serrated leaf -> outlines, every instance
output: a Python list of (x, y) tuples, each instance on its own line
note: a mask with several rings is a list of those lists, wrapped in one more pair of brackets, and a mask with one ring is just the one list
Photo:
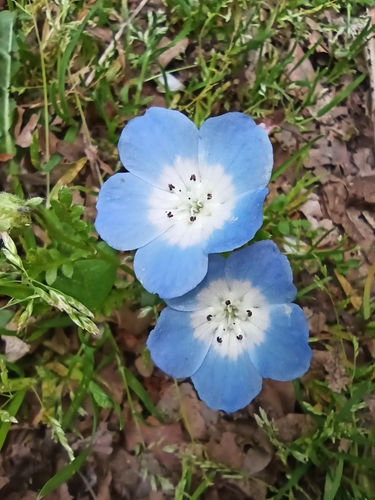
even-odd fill
[(68, 187), (64, 186), (58, 192), (58, 199), (61, 204), (67, 207), (70, 207), (72, 203), (72, 195), (71, 191)]

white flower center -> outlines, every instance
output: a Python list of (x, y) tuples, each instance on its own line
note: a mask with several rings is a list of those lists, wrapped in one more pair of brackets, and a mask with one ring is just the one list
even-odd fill
[(223, 167), (219, 165), (213, 166), (197, 165), (189, 160), (178, 158), (173, 167), (165, 167), (157, 183), (161, 186), (165, 186), (164, 190), (160, 188), (154, 188), (149, 199), (149, 207), (148, 216), (150, 221), (163, 231), (162, 237), (170, 244), (174, 244), (184, 248), (191, 246), (204, 241), (216, 230), (221, 228), (225, 222), (231, 219), (235, 203), (235, 192), (231, 176), (225, 174)]
[(263, 342), (266, 331), (270, 323), (268, 305), (265, 298), (257, 288), (253, 287), (249, 281), (219, 279), (211, 283), (209, 287), (201, 291), (197, 297), (200, 309), (191, 313), (191, 323), (194, 329), (194, 337), (209, 343), (220, 355), (235, 360), (244, 350), (250, 350), (255, 346)]

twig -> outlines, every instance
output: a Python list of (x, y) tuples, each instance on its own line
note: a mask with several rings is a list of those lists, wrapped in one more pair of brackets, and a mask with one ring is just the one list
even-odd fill
[[(100, 58), (98, 62), (98, 66), (102, 66), (115, 46), (115, 45), (121, 38), (126, 27), (131, 24), (131, 23), (138, 14), (148, 2), (150, 0), (142, 0), (136, 9), (132, 13), (128, 20), (122, 24), (121, 24), (119, 29), (114, 38), (108, 46)], [(90, 73), (85, 82), (86, 86), (91, 84), (95, 76), (95, 69)]]

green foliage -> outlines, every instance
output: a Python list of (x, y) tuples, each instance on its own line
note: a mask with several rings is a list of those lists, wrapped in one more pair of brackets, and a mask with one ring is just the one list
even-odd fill
[(15, 17), (14, 13), (7, 11), (2, 11), (0, 14), (0, 107), (1, 111), (0, 116), (0, 154), (14, 154), (15, 150), (13, 140), (10, 133), (10, 129), (12, 124), (12, 117), (15, 106), (15, 101), (11, 99), (9, 94), (12, 72), (12, 53), (16, 48), (13, 28)]
[[(113, 410), (123, 426), (123, 412), (99, 370), (113, 362), (124, 385), (131, 414), (137, 422), (149, 415), (162, 419), (144, 386), (127, 365), (106, 321), (125, 304), (137, 312), (138, 318), (160, 312), (160, 299), (143, 291), (130, 266), (103, 242), (98, 242), (82, 206), (73, 203), (72, 189), (62, 186), (73, 182), (61, 177), (54, 187), (60, 167), (69, 170), (61, 153), (49, 151), (50, 133), (72, 145), (82, 131), (86, 145), (96, 146), (107, 155), (113, 171), (119, 167), (115, 150), (119, 131), (126, 120), (141, 113), (152, 101), (157, 78), (171, 73), (183, 75), (185, 89), (175, 93), (166, 88), (165, 105), (187, 113), (198, 126), (212, 114), (239, 109), (257, 118), (266, 116), (276, 109), (285, 109), (286, 121), (303, 132), (312, 116), (305, 117), (305, 109), (316, 104), (321, 84), (337, 90), (333, 98), (316, 113), (321, 118), (346, 99), (363, 81), (366, 75), (358, 73), (358, 61), (374, 28), (360, 16), (360, 6), (373, 6), (371, 0), (295, 0), (275, 2), (240, 0), (165, 0), (166, 10), (145, 9), (132, 18), (125, 3), (103, 0), (99, 2), (55, 2), (52, 10), (49, 2), (8, 2), (9, 10), (0, 12), (0, 152), (15, 158), (3, 167), (7, 178), (11, 179), (12, 193), (0, 193), (0, 229), (3, 245), (0, 251), (0, 295), (8, 301), (0, 310), (0, 334), (5, 338), (13, 335), (35, 348), (26, 361), (10, 362), (0, 354), (0, 450), (21, 407), (26, 412), (25, 395), (31, 390), (39, 397), (41, 421), (52, 429), (54, 438), (66, 450), (71, 462), (46, 483), (38, 495), (40, 499), (70, 479), (83, 466), (91, 450), (91, 445), (75, 457), (65, 433), (75, 431), (77, 415), (84, 415), (88, 400), (93, 408), (93, 436), (100, 408)], [(358, 338), (342, 329), (338, 318), (337, 326), (328, 333), (337, 342), (351, 341), (355, 359), (344, 367), (353, 381), (347, 390), (335, 394), (322, 382), (312, 381), (304, 393), (296, 383), (299, 408), (315, 422), (315, 431), (288, 444), (279, 441), (274, 423), (261, 411), (258, 421), (272, 441), (286, 474), (278, 491), (270, 490), (271, 498), (367, 499), (375, 495), (371, 449), (375, 438), (363, 420), (363, 398), (373, 391), (373, 367), (356, 365)], [(302, 165), (319, 136), (305, 144), (272, 174), (274, 183), (289, 169), (293, 171), (290, 191), (275, 196), (265, 209), (264, 224), (256, 239), (273, 238), (288, 256), (295, 271), (314, 271), (311, 285), (298, 284), (298, 298), (312, 301), (315, 288), (325, 293), (334, 302), (329, 287), (337, 272), (344, 276), (359, 265), (357, 258), (347, 259), (346, 253), (352, 249), (344, 236), (328, 249), (322, 245), (328, 231), (312, 229), (310, 222), (300, 217), (298, 210), (321, 179), (310, 174), (302, 174)], [(234, 478), (243, 476), (195, 454), (193, 447), (181, 455), (181, 477), (175, 489), (175, 499), (200, 499), (217, 475)], [(41, 117), (32, 135), (26, 163), (45, 179), (45, 190), (30, 193), (45, 195), (45, 203), (38, 197), (23, 200), (25, 150), (16, 149), (12, 127), (16, 103), (28, 112), (30, 104)], [(366, 336), (375, 337), (375, 324), (371, 320), (375, 307), (370, 291), (375, 269), (372, 265), (364, 288), (362, 310), (352, 312), (349, 299), (335, 305), (336, 315), (343, 311), (366, 323)], [(316, 56), (319, 44), (329, 38), (326, 66), (317, 67), (313, 80), (292, 81), (287, 77), (308, 59)], [(77, 352), (54, 352), (46, 347), (56, 329), (78, 332), (79, 346)], [(190, 40), (186, 56), (177, 56), (166, 68), (161, 66), (159, 57), (186, 37)], [(346, 23), (322, 23), (319, 18), (327, 9), (346, 14)], [(310, 43), (308, 24), (312, 20), (319, 24), (319, 40)], [(74, 186), (84, 197), (96, 194), (77, 177)], [(101, 184), (103, 172), (94, 161), (90, 165), (95, 185)], [(96, 27), (116, 38), (114, 45), (95, 36)], [(149, 477), (155, 488), (166, 489), (171, 486), (155, 475)], [(296, 62), (293, 55), (297, 44), (304, 48), (304, 56)], [(342, 440), (350, 441), (346, 454), (339, 451), (336, 444)], [(312, 339), (322, 349), (330, 349), (329, 343), (321, 339)], [(308, 480), (311, 469), (320, 480), (317, 485)], [(352, 83), (342, 85), (342, 76), (352, 74)], [(168, 36), (167, 45), (161, 48), (162, 37)], [(31, 222), (39, 228), (35, 234)], [(145, 366), (151, 361), (144, 355)], [(93, 124), (86, 121), (94, 115)]]

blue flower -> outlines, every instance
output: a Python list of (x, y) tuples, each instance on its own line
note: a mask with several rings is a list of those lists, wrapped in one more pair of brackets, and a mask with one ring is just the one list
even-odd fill
[(191, 290), (201, 282), (207, 273), (208, 254), (229, 251), (241, 246), (250, 240), (262, 224), (262, 207), (267, 191), (266, 186), (270, 178), (273, 160), (271, 143), (265, 130), (255, 124), (251, 118), (241, 113), (228, 113), (219, 117), (208, 119), (199, 130), (188, 118), (179, 112), (160, 108), (150, 108), (143, 117), (132, 119), (122, 132), (119, 144), (119, 152), (122, 163), (129, 172), (116, 174), (106, 181), (100, 191), (97, 204), (98, 214), (95, 225), (100, 236), (113, 248), (125, 251), (138, 249), (133, 263), (136, 275), (146, 289), (165, 298), (180, 296)]
[(210, 408), (233, 412), (246, 406), (261, 391), (263, 377), (281, 381), (292, 380), (304, 374), (308, 369), (312, 354), (308, 342), (308, 326), (302, 309), (291, 302), (297, 293), (292, 281), (292, 272), (287, 258), (279, 252), (274, 242), (268, 240), (259, 242), (233, 253), (226, 259), (219, 255), (210, 255), (207, 275), (198, 287), (181, 297), (169, 300), (147, 342), (147, 346), (156, 365), (166, 373), (176, 378), (191, 377), (199, 396)]

